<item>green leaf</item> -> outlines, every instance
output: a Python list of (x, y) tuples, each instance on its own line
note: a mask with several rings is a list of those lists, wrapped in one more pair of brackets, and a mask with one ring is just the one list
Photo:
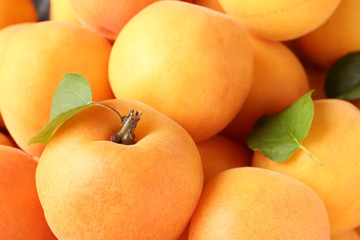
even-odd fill
[(271, 115), (265, 115), (258, 120), (253, 126), (253, 130), (248, 136), (246, 141), (248, 146), (255, 151), (261, 151), (266, 156), (272, 160), (279, 162), (282, 162), (288, 159), (293, 153), (296, 150), (300, 147), (306, 150), (301, 144), (301, 142), (307, 135), (309, 131), (313, 117), (314, 111), (314, 105), (311, 96), (313, 90), (305, 94), (294, 103), (278, 113)]
[(332, 65), (327, 74), (325, 82), (325, 92), (328, 98), (354, 99), (360, 98), (360, 52), (355, 52), (348, 54), (339, 59)]
[(67, 73), (64, 77), (59, 84), (57, 88), (53, 99), (49, 122), (33, 137), (30, 139), (29, 144), (40, 142), (45, 144), (48, 143), (53, 133), (58, 126), (84, 108), (92, 103), (92, 95), (91, 88), (88, 82), (82, 75), (75, 73)]

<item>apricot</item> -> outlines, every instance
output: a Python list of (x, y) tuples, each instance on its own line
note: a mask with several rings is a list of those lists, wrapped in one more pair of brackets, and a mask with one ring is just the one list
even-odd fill
[(354, 228), (360, 224), (360, 182), (356, 179), (360, 179), (360, 167), (359, 163), (360, 149), (360, 110), (352, 104), (344, 100), (336, 99), (320, 99), (314, 101), (315, 111), (310, 129), (308, 134), (301, 144), (312, 153), (323, 165), (319, 164), (306, 153), (300, 149), (296, 150), (290, 158), (284, 162), (275, 162), (266, 157), (260, 152), (256, 151), (253, 156), (252, 166), (259, 167), (279, 172), (295, 178), (310, 186), (322, 199), (327, 209), (329, 217), (331, 234), (334, 235), (340, 234)]
[(295, 39), (308, 33), (314, 30), (326, 21), (336, 9), (340, 2), (340, 0), (298, 0), (294, 1), (282, 0), (271, 1), (265, 0), (259, 0), (255, 1), (251, 0), (218, 0), (226, 13), (237, 18), (250, 32), (257, 36), (272, 40), (282, 41)]
[(0, 196), (2, 196), (0, 200), (0, 239), (17, 240), (49, 240), (56, 239), (46, 222), (42, 208), (40, 204), (36, 189), (35, 180), (35, 172), (38, 163), (27, 154), (21, 150), (16, 148), (0, 145)]
[(0, 145), (3, 145), (11, 147), (16, 147), (16, 145), (13, 141), (10, 136), (9, 136), (4, 133), (0, 132)]
[(203, 6), (217, 11), (225, 13), (224, 12), (224, 11), (220, 3), (219, 4), (219, 0), (196, 0), (195, 3), (201, 6)]
[(329, 19), (322, 25), (310, 33), (307, 34), (296, 40), (297, 43), (306, 56), (319, 66), (326, 70), (328, 70), (337, 59), (344, 56), (349, 53), (356, 51), (360, 51), (360, 36), (358, 33), (360, 30), (359, 21), (360, 23), (360, 15), (358, 14), (360, 10), (360, 2), (357, 0), (342, 0), (339, 6)]
[(331, 237), (331, 240), (360, 240), (360, 235), (354, 230), (350, 230), (348, 231), (338, 235), (334, 236)]
[(0, 53), (5, 49), (8, 42), (12, 37), (15, 34), (19, 31), (35, 23), (29, 22), (25, 23), (21, 23), (13, 24), (4, 28), (0, 29)]
[[(19, 23), (17, 24), (13, 24), (8, 26), (1, 29), (0, 30), (0, 54), (6, 46), (8, 41), (9, 41), (14, 34), (26, 27), (32, 24), (33, 23)], [(1, 115), (1, 109), (0, 112), (0, 128), (5, 129), (6, 129), (6, 127)]]
[(29, 0), (0, 0), (0, 29), (1, 29), (7, 26), (19, 23), (28, 22), (36, 22), (38, 17), (36, 9), (34, 4), (33, 1)]
[(111, 40), (115, 40), (117, 36), (122, 29), (130, 19), (144, 8), (149, 5), (160, 0), (130, 0), (132, 1), (124, 0), (104, 0), (100, 1), (94, 0), (68, 0), (73, 11), (78, 20), (83, 24), (90, 27), (96, 31), (100, 33), (107, 38)]
[(210, 180), (205, 186), (198, 204), (190, 223), (189, 234), (189, 240), (221, 239), (232, 240), (257, 240), (272, 239), (311, 240), (330, 239), (330, 233), (327, 213), (323, 202), (313, 190), (301, 182), (285, 175), (264, 169), (251, 167), (241, 167), (223, 171)]
[(197, 143), (197, 146), (201, 157), (204, 174), (204, 181), (205, 183), (214, 176), (222, 171), (232, 168), (250, 166), (252, 155), (252, 151), (245, 146), (230, 139), (226, 137), (219, 135), (215, 135), (215, 136), (201, 142)]
[(49, 19), (55, 21), (59, 21), (71, 23), (76, 24), (80, 24), (79, 20), (78, 20), (73, 11), (70, 5), (69, 0), (50, 0)]
[(309, 91), (309, 85), (307, 76), (304, 67), (294, 53), (282, 43), (273, 41), (266, 40), (250, 35), (254, 58), (253, 67), (253, 79), (250, 91), (241, 109), (221, 133), (245, 145), (245, 139), (252, 130), (253, 124), (263, 115), (276, 113), (294, 102), (305, 93)]
[(135, 130), (135, 145), (124, 145), (109, 141), (110, 137), (120, 129), (120, 121), (117, 115), (105, 108), (97, 106), (89, 106), (60, 126), (51, 139), (40, 158), (36, 173), (36, 181), (38, 193), (48, 224), (58, 238), (70, 240), (75, 239), (128, 239), (147, 240), (151, 239), (164, 240), (176, 239), (186, 227), (200, 197), (203, 185), (203, 174), (200, 156), (195, 143), (188, 133), (175, 122), (159, 112), (144, 104), (133, 100), (114, 99), (101, 102), (117, 110), (120, 114), (125, 115), (132, 109), (143, 112)]
[(252, 79), (252, 52), (247, 33), (236, 20), (231, 17), (207, 8), (178, 1), (161, 1), (150, 5), (130, 20), (120, 33), (113, 46), (109, 62), (109, 78), (112, 90), (117, 98), (131, 98), (142, 102), (153, 107), (177, 122), (189, 132), (196, 142), (204, 140), (217, 134), (227, 125), (240, 109), (249, 91)]
[(51, 21), (37, 22), (14, 34), (2, 53), (0, 61), (0, 107), (2, 116), (9, 132), (19, 147), (35, 157), (39, 157), (45, 145), (39, 144), (28, 145), (28, 141), (49, 121), (52, 99), (58, 84), (67, 72), (76, 72), (82, 74), (88, 79), (93, 91), (93, 97), (95, 101), (113, 98), (113, 96), (108, 79), (107, 69), (111, 46), (109, 42), (101, 36), (88, 28), (74, 24)]

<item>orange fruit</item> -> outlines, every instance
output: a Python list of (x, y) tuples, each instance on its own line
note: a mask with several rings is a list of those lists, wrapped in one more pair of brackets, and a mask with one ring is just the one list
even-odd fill
[(267, 39), (280, 41), (291, 40), (304, 35), (314, 30), (326, 21), (336, 9), (340, 2), (340, 0), (297, 0), (293, 1), (283, 0), (275, 0), (271, 1), (265, 0), (259, 0), (255, 1), (251, 0), (219, 0), (220, 4), (226, 13), (237, 18), (250, 32), (257, 36)]
[(200, 155), (194, 142), (187, 132), (172, 120), (146, 105), (132, 100), (115, 99), (102, 102), (124, 115), (128, 113), (131, 108), (143, 112), (135, 132), (135, 145), (127, 145), (119, 144), (109, 141), (110, 137), (119, 130), (121, 124), (117, 115), (107, 109), (97, 106), (89, 106), (67, 121), (56, 131), (40, 158), (36, 173), (36, 180), (39, 197), (45, 213), (46, 220), (56, 236), (60, 239), (128, 239), (147, 240), (151, 239), (164, 240), (176, 239), (185, 228), (195, 208), (201, 193), (203, 185), (203, 176)]
[(67, 22), (76, 24), (80, 24), (79, 20), (76, 17), (70, 5), (69, 0), (50, 0), (50, 4), (49, 15), (50, 20), (57, 21)]
[(331, 240), (360, 240), (360, 235), (354, 230), (350, 230), (348, 231), (338, 235), (334, 236), (331, 237)]
[(0, 133), (0, 145), (3, 145), (11, 147), (16, 147), (16, 145), (10, 137), (10, 136), (7, 135), (1, 132)]
[(1, 29), (7, 26), (19, 23), (30, 22), (36, 22), (37, 20), (37, 12), (34, 4), (33, 1), (29, 0), (0, 0), (0, 29)]
[(322, 99), (314, 101), (315, 110), (311, 126), (308, 134), (301, 144), (312, 153), (323, 165), (319, 164), (315, 161), (306, 153), (300, 149), (296, 150), (289, 159), (284, 162), (276, 162), (269, 159), (259, 152), (255, 152), (253, 156), (252, 166), (259, 167), (279, 172), (295, 178), (310, 186), (322, 199), (327, 209), (329, 217), (331, 234), (336, 235), (357, 227), (360, 223), (360, 182), (356, 180), (360, 178), (360, 167), (359, 163), (360, 149), (360, 110), (352, 104), (344, 100), (336, 99)]
[(261, 39), (252, 35), (250, 38), (252, 46), (254, 59), (253, 66), (253, 78), (249, 93), (241, 109), (221, 133), (235, 140), (245, 144), (245, 140), (249, 133), (252, 132), (252, 127), (257, 120), (263, 115), (276, 113), (294, 102), (305, 93), (309, 91), (309, 83), (303, 66), (294, 53), (282, 43)]
[(0, 145), (0, 196), (2, 196), (0, 200), (0, 239), (17, 240), (21, 240), (25, 239), (30, 240), (51, 240), (56, 239), (49, 227), (45, 219), (42, 207), (41, 207), (37, 193), (35, 182), (35, 172), (38, 163), (27, 154), (21, 150), (16, 148)]
[(125, 0), (104, 0), (100, 1), (94, 0), (68, 0), (73, 11), (78, 20), (83, 24), (91, 28), (100, 33), (107, 38), (111, 40), (115, 40), (117, 36), (122, 29), (130, 19), (144, 8), (149, 5), (160, 0), (133, 0), (129, 1)]
[(204, 171), (204, 181), (205, 183), (214, 176), (219, 173), (230, 168), (250, 166), (252, 155), (252, 153), (246, 146), (236, 142), (226, 137), (219, 135), (215, 135), (215, 136), (201, 142), (197, 143), (197, 145), (201, 158)]
[(0, 60), (0, 107), (2, 116), (9, 132), (19, 147), (35, 157), (39, 157), (44, 148), (44, 144), (38, 144), (28, 145), (28, 141), (49, 121), (52, 100), (57, 86), (66, 73), (73, 72), (80, 73), (88, 79), (93, 91), (93, 97), (94, 101), (109, 99), (114, 97), (108, 80), (108, 63), (111, 47), (110, 43), (97, 33), (82, 26), (66, 23), (51, 21), (46, 21), (33, 24), (14, 34), (8, 42)]
[(210, 180), (205, 186), (199, 202), (190, 223), (189, 234), (189, 240), (221, 239), (232, 240), (262, 240), (266, 239), (317, 240), (330, 240), (330, 235), (328, 217), (324, 204), (317, 194), (310, 188), (301, 182), (286, 175), (263, 169), (251, 167), (241, 167), (223, 171)]
[(313, 31), (303, 36), (296, 40), (297, 44), (307, 57), (319, 66), (326, 70), (328, 70), (335, 61), (349, 53), (356, 51), (360, 51), (360, 35), (358, 34), (360, 30), (360, 15), (358, 14), (360, 10), (360, 2), (357, 0), (342, 0), (340, 4), (336, 10), (326, 22)]
[(116, 40), (112, 49), (109, 62), (109, 77), (112, 90), (117, 98), (129, 98), (137, 100), (153, 107), (174, 120), (187, 130), (197, 143), (219, 133), (231, 120), (240, 109), (249, 91), (252, 79), (252, 52), (247, 33), (236, 20), (224, 14), (194, 4), (190, 4), (178, 1), (160, 1), (149, 6), (133, 17), (123, 29)]

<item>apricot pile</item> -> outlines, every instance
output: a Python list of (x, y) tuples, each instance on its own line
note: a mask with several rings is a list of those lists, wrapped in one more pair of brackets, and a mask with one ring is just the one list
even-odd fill
[[(15, 240), (118, 240), (250, 240), (347, 240), (360, 238), (360, 94), (352, 99), (331, 97), (325, 88), (336, 62), (351, 53), (360, 52), (359, 19), (360, 2), (355, 0), (147, 0), (49, 0), (48, 19), (40, 21), (34, 2), (30, 0), (0, 0), (0, 239)], [(292, 113), (291, 123), (282, 134), (289, 135), (298, 146), (285, 161), (275, 159), (267, 152), (288, 152), (290, 144), (277, 151), (276, 147), (287, 136), (278, 136), (281, 131), (274, 127), (264, 135), (252, 135), (271, 117), (278, 116), (279, 124), (288, 124), (280, 113), (287, 110), (307, 93), (311, 93), (312, 115), (298, 118)], [(50, 140), (32, 140), (55, 122), (54, 132), (45, 131)], [(302, 118), (310, 119), (309, 130), (299, 134)], [(254, 136), (265, 145), (256, 149), (247, 141)], [(84, 78), (89, 89), (85, 98), (83, 85), (77, 84), (76, 76)], [(359, 86), (360, 69), (351, 78), (355, 91)], [(74, 79), (64, 89), (63, 80), (75, 72)], [(304, 135), (303, 139), (297, 141), (297, 135)]]

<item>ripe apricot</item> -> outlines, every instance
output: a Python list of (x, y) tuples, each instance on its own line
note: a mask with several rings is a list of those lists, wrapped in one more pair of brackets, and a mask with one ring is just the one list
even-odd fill
[(310, 87), (310, 88), (315, 90), (311, 97), (314, 99), (322, 99), (327, 98), (325, 91), (325, 83), (327, 72), (320, 68), (316, 66), (307, 66), (305, 69), (309, 81)]
[(175, 122), (152, 108), (134, 100), (114, 99), (102, 102), (115, 109), (121, 114), (126, 115), (131, 108), (143, 112), (135, 132), (135, 145), (127, 145), (119, 144), (109, 141), (110, 137), (120, 129), (120, 122), (118, 116), (107, 109), (97, 106), (90, 106), (86, 108), (60, 126), (51, 139), (40, 158), (36, 174), (36, 180), (39, 197), (45, 213), (46, 220), (56, 236), (60, 239), (72, 240), (77, 239), (128, 239), (147, 240), (151, 239), (164, 240), (176, 239), (185, 228), (195, 208), (201, 193), (203, 185), (203, 175), (200, 156), (196, 146), (189, 134)]
[(299, 180), (311, 187), (321, 197), (324, 202), (328, 212), (330, 224), (330, 228), (332, 235), (339, 234), (352, 229), (360, 224), (360, 182), (356, 179), (360, 179), (360, 167), (359, 163), (360, 149), (360, 110), (350, 103), (344, 100), (334, 99), (321, 99), (314, 101), (315, 111), (310, 129), (308, 134), (301, 144), (323, 163), (323, 165), (319, 164), (306, 153), (300, 149), (296, 150), (290, 158), (284, 162), (276, 162), (269, 159), (259, 152), (255, 152), (253, 156), (252, 166), (268, 169), (286, 174)]
[(198, 204), (190, 223), (189, 234), (189, 240), (221, 239), (232, 240), (262, 240), (266, 239), (317, 240), (326, 240), (330, 239), (328, 216), (323, 202), (313, 190), (301, 182), (286, 175), (263, 169), (251, 167), (241, 167), (223, 171), (210, 180), (205, 186)]
[(100, 33), (107, 38), (111, 40), (115, 40), (117, 36), (122, 29), (130, 19), (144, 8), (149, 5), (160, 0), (130, 0), (132, 1), (124, 0), (104, 0), (100, 1), (94, 0), (68, 0), (73, 11), (78, 20), (83, 24), (90, 27), (96, 31)]
[(325, 22), (331, 15), (339, 4), (341, 0), (297, 0), (293, 1), (283, 0), (270, 1), (266, 0), (259, 0), (255, 1), (251, 0), (219, 0), (219, 1), (225, 12), (232, 16), (236, 17), (239, 21), (243, 23), (246, 28), (255, 35), (268, 39), (282, 41), (295, 39), (312, 31)]
[(14, 34), (28, 26), (29, 26), (34, 23), (26, 22), (28, 23), (23, 23), (13, 24), (9, 26), (0, 29), (0, 53), (5, 49), (8, 42)]
[(37, 166), (37, 162), (21, 150), (16, 148), (0, 145), (0, 232), (0, 238), (10, 240), (49, 240), (56, 239), (46, 222), (42, 208), (40, 204), (36, 189), (35, 180), (35, 171)]
[(113, 46), (109, 62), (109, 77), (112, 90), (117, 98), (131, 98), (142, 102), (153, 107), (177, 122), (188, 131), (195, 141), (199, 142), (217, 134), (226, 126), (240, 109), (249, 91), (252, 79), (252, 53), (247, 33), (236, 20), (222, 13), (193, 4), (176, 1), (161, 1), (150, 5), (130, 20), (120, 33)]
[(331, 237), (331, 240), (360, 240), (360, 235), (354, 230), (350, 230), (348, 231), (338, 235), (334, 236)]
[(330, 68), (335, 61), (349, 53), (356, 51), (360, 51), (360, 35), (358, 34), (360, 30), (360, 15), (358, 14), (360, 10), (360, 2), (357, 0), (342, 0), (339, 6), (329, 19), (322, 25), (313, 31), (296, 40), (297, 43), (307, 57), (319, 66), (326, 70)]
[(50, 0), (50, 4), (49, 15), (50, 20), (57, 21), (67, 22), (76, 24), (80, 24), (79, 20), (76, 17), (70, 5), (69, 0)]
[(247, 147), (228, 138), (220, 135), (215, 135), (215, 136), (201, 142), (197, 143), (197, 145), (201, 158), (204, 171), (204, 181), (205, 183), (214, 176), (220, 172), (231, 168), (249, 166), (252, 158), (252, 153)]
[(224, 11), (220, 3), (219, 4), (219, 0), (196, 0), (195, 3), (201, 6), (203, 6), (217, 11), (225, 13), (224, 12)]
[(309, 91), (309, 83), (303, 66), (294, 53), (282, 43), (278, 42), (261, 39), (251, 35), (250, 39), (252, 46), (254, 59), (253, 66), (253, 79), (250, 91), (241, 109), (229, 124), (222, 132), (222, 133), (231, 138), (244, 144), (247, 136), (252, 130), (253, 125), (263, 114), (272, 114), (277, 112), (296, 101), (300, 97), (304, 94)]
[(16, 145), (10, 137), (10, 136), (7, 135), (1, 132), (0, 133), (0, 145), (3, 145), (11, 147), (16, 147)]
[(107, 69), (111, 46), (109, 42), (101, 36), (88, 28), (74, 24), (51, 21), (37, 22), (14, 34), (3, 51), (0, 61), (0, 105), (1, 113), (8, 130), (20, 148), (34, 156), (39, 157), (45, 144), (38, 144), (28, 145), (28, 141), (49, 121), (52, 99), (58, 84), (67, 72), (76, 72), (82, 74), (88, 79), (93, 91), (93, 97), (95, 101), (113, 98), (113, 96), (108, 79)]
[(0, 29), (1, 29), (7, 26), (19, 23), (28, 22), (36, 22), (37, 20), (37, 12), (35, 6), (31, 0), (0, 0)]

